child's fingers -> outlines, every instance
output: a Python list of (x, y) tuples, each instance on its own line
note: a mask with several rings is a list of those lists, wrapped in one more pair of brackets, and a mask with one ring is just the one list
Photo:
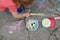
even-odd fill
[(30, 13), (26, 13), (26, 17), (29, 17), (30, 15)]

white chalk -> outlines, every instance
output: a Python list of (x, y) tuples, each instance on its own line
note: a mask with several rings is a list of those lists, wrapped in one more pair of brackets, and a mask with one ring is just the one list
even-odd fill
[(9, 33), (13, 33), (13, 31), (9, 31)]

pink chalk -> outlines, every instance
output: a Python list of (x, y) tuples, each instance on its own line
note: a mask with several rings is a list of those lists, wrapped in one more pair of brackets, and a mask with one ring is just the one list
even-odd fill
[(60, 19), (60, 17), (58, 16), (56, 17), (53, 18), (55, 19)]
[(8, 27), (8, 29), (13, 31), (21, 28), (22, 24), (24, 21), (25, 20), (22, 20), (18, 21), (18, 23), (14, 26), (12, 26)]
[(10, 25), (9, 30), (16, 30), (18, 28), (15, 26), (11, 26)]

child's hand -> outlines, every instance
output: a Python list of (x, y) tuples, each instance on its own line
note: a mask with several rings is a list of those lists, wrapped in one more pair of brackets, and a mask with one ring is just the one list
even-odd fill
[(31, 16), (30, 13), (25, 13), (25, 17), (27, 17)]

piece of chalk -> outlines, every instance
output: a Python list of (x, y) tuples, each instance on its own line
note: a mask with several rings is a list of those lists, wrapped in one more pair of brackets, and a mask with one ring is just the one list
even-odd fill
[(56, 22), (54, 18), (46, 18), (48, 19), (43, 19), (42, 24), (44, 27), (49, 28), (54, 28), (56, 24)]
[(9, 31), (9, 33), (13, 33), (13, 31)]
[(47, 0), (38, 0), (43, 3)]
[(36, 13), (31, 13), (31, 15), (33, 15), (44, 16), (44, 14)]
[(59, 11), (60, 11), (60, 6), (56, 9)]
[(60, 0), (57, 0), (57, 2), (60, 2)]
[(60, 19), (59, 15), (58, 17), (54, 17), (54, 19)]
[(42, 23), (43, 26), (48, 28), (51, 24), (51, 21), (48, 19), (44, 19), (43, 18)]

